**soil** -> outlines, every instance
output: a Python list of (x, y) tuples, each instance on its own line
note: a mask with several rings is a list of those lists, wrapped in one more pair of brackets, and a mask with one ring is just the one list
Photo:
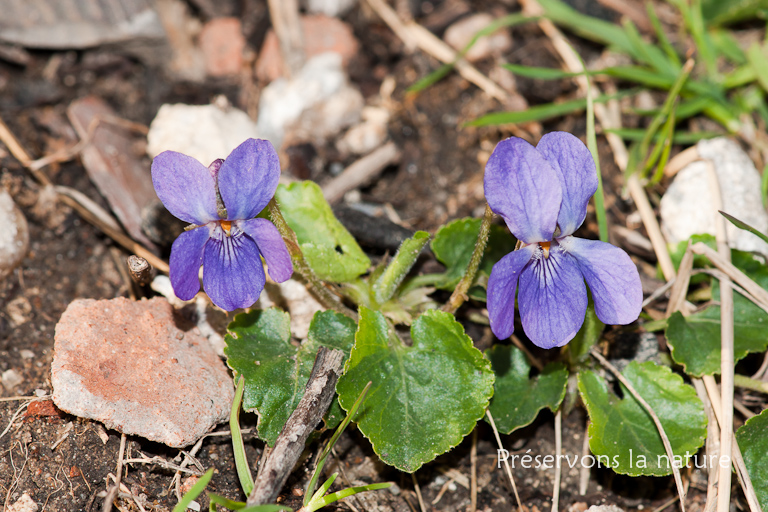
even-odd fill
[[(0, 283), (0, 373), (13, 369), (23, 380), (12, 390), (0, 389), (0, 511), (28, 494), (44, 512), (100, 510), (116, 470), (121, 434), (57, 410), (50, 401), (50, 372), (55, 324), (67, 305), (76, 298), (109, 298), (129, 295), (131, 285), (123, 271), (126, 252), (68, 208), (47, 199), (34, 179), (8, 151), (0, 149), (0, 178), (29, 221), (30, 250), (22, 265)], [(392, 97), (395, 107), (388, 131), (403, 153), (398, 165), (390, 167), (360, 195), (364, 202), (391, 205), (405, 227), (433, 232), (450, 219), (483, 214), (482, 176), (484, 160), (498, 141), (512, 133), (500, 128), (468, 129), (462, 123), (501, 107), (455, 73), (413, 98), (404, 89), (439, 65), (419, 51), (410, 52), (370, 10), (359, 5), (343, 18), (351, 24), (362, 46), (350, 69), (351, 79), (368, 98), (377, 94), (384, 77), (393, 76), (396, 84)], [(123, 118), (148, 126), (162, 103), (208, 103), (214, 95), (224, 94), (232, 104), (247, 110), (255, 103), (254, 92), (238, 77), (193, 83), (176, 79), (161, 68), (149, 66), (113, 47), (63, 52), (29, 50), (29, 62), (23, 66), (0, 60), (0, 115), (33, 158), (46, 155), (73, 143), (64, 111), (72, 100), (91, 94), (103, 98)], [(378, 462), (367, 441), (353, 428), (339, 442), (335, 463), (350, 481), (394, 481), (394, 491), (380, 491), (349, 500), (352, 510), (419, 510), (413, 482), (417, 482), (427, 510), (464, 510), (470, 506), (470, 490), (450, 475), (470, 475), (472, 438), (418, 471), (414, 479)], [(676, 495), (671, 478), (624, 478), (605, 470), (592, 469), (586, 496), (578, 495), (579, 471), (564, 470), (559, 509), (581, 511), (589, 505), (614, 504), (628, 510), (654, 509)], [(122, 481), (131, 495), (121, 494), (114, 503), (119, 510), (172, 510), (177, 501), (173, 470), (155, 464), (132, 463), (123, 469)], [(492, 430), (482, 421), (477, 428), (477, 510), (513, 511), (516, 502), (503, 469), (498, 468)], [(238, 483), (230, 440), (227, 436), (206, 437), (195, 457), (201, 468), (216, 468), (209, 490), (232, 499), (244, 499)], [(534, 25), (514, 30), (514, 48), (503, 57), (510, 62), (543, 66), (559, 65), (549, 42)], [(501, 439), (504, 446), (514, 453), (554, 453), (553, 415), (546, 411), (530, 426)], [(514, 469), (520, 499), (532, 511), (551, 508), (553, 470)], [(109, 208), (77, 160), (50, 166), (44, 170), (53, 182), (79, 190), (105, 208)], [(633, 208), (620, 197), (621, 177), (601, 139), (602, 165), (611, 220), (622, 224)], [(518, 78), (517, 91), (532, 105), (570, 96), (576, 91), (570, 82), (544, 82)], [(582, 454), (586, 416), (578, 407), (563, 418), (564, 454)], [(129, 436), (125, 450), (132, 458), (157, 457), (178, 465), (184, 452)], [(310, 464), (305, 460), (294, 472), (280, 501), (297, 509)], [(471, 11), (513, 12), (519, 9), (514, 1), (479, 0), (470, 2)], [(543, 131), (561, 129), (584, 136), (583, 116), (569, 116), (544, 125)], [(251, 19), (249, 44), (257, 49), (266, 26), (265, 7), (259, 6), (257, 22)], [(440, 2), (412, 1), (412, 10), (418, 22)], [(246, 433), (247, 452), (251, 463), (257, 461), (263, 444)], [(694, 475), (689, 503), (703, 503), (702, 478)], [(574, 38), (586, 60), (597, 57), (599, 49)], [(472, 338), (488, 343), (491, 338), (488, 330), (473, 325)], [(594, 238), (597, 229), (591, 212), (581, 234)], [(315, 181), (328, 180), (333, 161), (324, 161)], [(243, 428), (255, 427), (255, 417), (243, 414)], [(209, 2), (191, 2), (196, 14), (205, 22), (205, 11), (196, 7)], [(486, 74), (494, 67), (493, 58), (478, 64)], [(193, 482), (186, 473), (181, 479), (182, 490)], [(603, 15), (618, 21), (619, 14), (603, 9)], [(137, 137), (137, 154), (142, 154), (141, 137)], [(238, 2), (224, 2), (228, 9)]]

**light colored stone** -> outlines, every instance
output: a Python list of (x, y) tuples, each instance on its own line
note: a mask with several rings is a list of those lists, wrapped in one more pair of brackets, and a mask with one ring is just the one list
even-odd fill
[(617, 506), (613, 505), (592, 505), (586, 512), (624, 512), (624, 510)]
[(31, 319), (32, 310), (32, 306), (26, 297), (22, 296), (19, 296), (9, 301), (6, 307), (6, 312), (13, 326), (19, 326), (25, 323)]
[(148, 154), (153, 157), (166, 150), (173, 150), (195, 158), (206, 166), (218, 158), (226, 158), (232, 150), (248, 138), (259, 138), (259, 131), (256, 125), (245, 112), (230, 106), (209, 105), (199, 106), (180, 104), (165, 104), (160, 108), (149, 128), (147, 150)]
[[(495, 20), (490, 14), (480, 13), (457, 21), (446, 29), (444, 37), (446, 42), (458, 51), (462, 51), (478, 32), (488, 27)], [(502, 53), (509, 50), (512, 46), (512, 39), (507, 29), (503, 28), (491, 34), (479, 38), (464, 56), (469, 61), (481, 60), (492, 55)]]
[[(290, 81), (283, 78), (274, 81), (262, 91), (259, 105), (258, 130), (262, 137), (269, 139), (277, 148), (282, 144), (287, 128), (295, 124), (306, 110), (313, 108), (319, 115), (308, 114), (310, 118), (322, 123), (311, 130), (317, 136), (327, 137), (333, 135), (333, 131), (353, 123), (358, 119), (362, 108), (362, 96), (348, 85), (347, 77), (342, 67), (340, 55), (334, 53), (324, 53), (308, 60), (300, 72)], [(351, 106), (357, 110), (356, 116)]]
[(106, 426), (131, 435), (137, 435), (173, 447), (189, 446), (217, 424), (228, 419), (234, 392), (231, 379), (224, 365), (198, 330), (175, 317), (170, 303), (161, 298), (139, 301), (117, 298), (108, 300), (77, 299), (69, 305), (56, 327), (52, 372), (53, 400), (59, 408), (71, 414), (102, 422)]
[(25, 492), (15, 503), (9, 506), (6, 512), (38, 512), (39, 508), (36, 502)]
[(243, 52), (246, 42), (242, 32), (240, 20), (236, 18), (215, 18), (204, 25), (198, 39), (199, 45), (205, 59), (205, 66), (209, 76), (225, 76), (239, 73), (243, 64)]
[(325, 14), (326, 16), (337, 17), (344, 15), (347, 12), (357, 3), (357, 0), (305, 0), (304, 3), (308, 12), (313, 13)]
[(359, 122), (364, 104), (364, 99), (360, 91), (351, 85), (345, 84), (341, 89), (325, 100), (314, 104), (302, 112), (299, 118), (288, 130), (292, 138), (299, 140), (314, 140), (321, 144), (333, 137), (344, 129)]
[[(716, 210), (709, 172), (709, 162), (713, 165), (720, 186), (724, 211), (764, 233), (768, 233), (768, 216), (762, 204), (760, 175), (747, 154), (732, 140), (724, 138), (699, 141), (696, 147), (701, 157), (709, 161), (696, 161), (688, 165), (677, 174), (661, 200), (660, 211), (663, 232), (669, 243), (677, 243), (688, 239), (695, 234), (715, 234), (715, 221), (719, 214)], [(759, 252), (768, 255), (768, 245), (753, 234), (738, 228), (726, 221), (728, 242), (731, 247), (739, 250)]]
[[(346, 67), (353, 56), (358, 52), (359, 44), (353, 33), (350, 25), (338, 19), (322, 15), (312, 15), (308, 16), (302, 16), (300, 20), (302, 31), (304, 56), (308, 59), (327, 52), (335, 53), (341, 56), (342, 66)], [(261, 81), (270, 82), (285, 75), (285, 67), (276, 34), (270, 29), (265, 37), (255, 68), (256, 75)]]
[(0, 226), (3, 226), (0, 230), (0, 279), (9, 274), (23, 259), (27, 252), (29, 241), (28, 225), (24, 216), (16, 206), (10, 195), (4, 190), (0, 190)]
[(4, 371), (0, 377), (0, 381), (7, 391), (11, 391), (25, 380), (13, 369), (8, 370)]

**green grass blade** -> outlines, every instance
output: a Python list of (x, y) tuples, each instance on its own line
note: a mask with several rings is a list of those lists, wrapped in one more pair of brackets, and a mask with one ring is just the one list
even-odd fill
[(663, 153), (666, 151), (668, 157), (671, 140), (674, 132), (675, 118), (675, 109), (673, 108), (660, 131), (660, 136), (644, 165), (643, 172), (643, 176), (647, 176), (647, 174), (654, 165), (659, 164), (652, 180), (651, 184), (656, 184), (661, 177), (660, 175), (656, 181), (655, 180), (660, 167), (662, 171), (665, 164), (661, 163)]
[(649, 2), (646, 5), (647, 13), (652, 26), (654, 29), (659, 44), (669, 60), (678, 68), (682, 65), (677, 52), (672, 45), (662, 27), (659, 19), (654, 8), (653, 3)]
[(570, 78), (583, 74), (581, 73), (577, 73), (567, 72), (559, 69), (539, 67), (527, 66), (515, 64), (503, 64), (504, 68), (517, 75), (529, 78), (547, 80), (554, 80), (559, 79)]
[[(339, 425), (318, 459), (317, 467), (315, 469), (305, 492), (304, 506), (307, 506), (309, 502), (313, 497), (315, 493), (315, 488), (323, 469), (324, 465), (331, 450), (343, 432), (349, 424), (357, 411), (364, 401), (372, 382), (368, 382), (340, 425)], [(331, 487), (329, 482), (328, 487)]]
[(385, 483), (380, 483), (370, 484), (363, 486), (358, 486), (344, 489), (340, 491), (329, 494), (316, 502), (313, 502), (311, 506), (307, 507), (308, 512), (313, 512), (336, 501), (363, 492), (384, 489), (392, 486), (392, 482), (387, 482)]
[(716, 56), (713, 50), (712, 44), (706, 31), (702, 11), (701, 0), (691, 0), (691, 6), (690, 10), (691, 14), (690, 20), (691, 24), (690, 26), (691, 34), (699, 54), (705, 65), (707, 71), (707, 75), (714, 81), (719, 81), (719, 72), (717, 68)]
[(214, 493), (209, 493), (208, 495), (210, 502), (209, 510), (214, 511), (218, 510), (216, 506), (219, 505), (228, 509), (233, 510), (240, 510), (247, 506), (245, 502), (234, 501)]
[(739, 67), (728, 73), (723, 78), (722, 84), (725, 89), (730, 89), (742, 86), (755, 81), (757, 78), (757, 73), (752, 64), (748, 64)]
[(762, 200), (764, 207), (768, 208), (768, 165), (768, 164), (764, 167), (761, 179), (761, 192)]
[(664, 174), (664, 170), (669, 159), (675, 130), (675, 118), (676, 110), (673, 109), (670, 116), (665, 124), (665, 126), (662, 130), (665, 136), (663, 143), (657, 143), (657, 145), (661, 145), (662, 148), (658, 164), (651, 180), (651, 186), (659, 183)]
[[(503, 112), (497, 112), (488, 114), (472, 121), (467, 122), (464, 126), (485, 126), (523, 123), (533, 121), (540, 121), (557, 117), (585, 110), (587, 105), (586, 99), (577, 99), (559, 103), (550, 103), (531, 107), (525, 111)], [(607, 95), (603, 95), (594, 100), (598, 103), (603, 103), (612, 99), (630, 96), (639, 92), (634, 89), (629, 89), (615, 94)]]
[(232, 442), (236, 467), (237, 472), (243, 492), (247, 497), (251, 493), (254, 483), (247, 460), (239, 422), (240, 407), (244, 391), (244, 377), (241, 375), (238, 382), (230, 416), (230, 429), (232, 437)]
[(604, 242), (608, 242), (608, 234), (607, 219), (604, 202), (604, 195), (599, 157), (596, 140), (594, 112), (594, 105), (591, 90), (591, 80), (587, 76), (587, 128), (586, 132), (587, 144), (595, 162), (598, 181), (598, 187), (594, 197), (595, 208), (599, 231), (600, 240)]
[(172, 512), (185, 512), (191, 502), (195, 500), (204, 490), (206, 488), (212, 477), (214, 470), (212, 467), (202, 475), (198, 480), (182, 498), (174, 508)]
[[(672, 141), (673, 144), (691, 145), (696, 143), (701, 140), (722, 136), (721, 132), (710, 131), (694, 132), (682, 132), (676, 131), (673, 136)], [(609, 129), (603, 130), (607, 133), (613, 133), (625, 140), (639, 142), (645, 135), (645, 130), (641, 129), (632, 129), (624, 128), (622, 129)], [(656, 135), (653, 140), (655, 142), (660, 140), (660, 136)], [(675, 119), (679, 120), (677, 115)]]
[(730, 30), (717, 29), (715, 30), (710, 30), (710, 38), (717, 53), (724, 56), (734, 64), (739, 65), (743, 65), (747, 63), (747, 59), (745, 54), (732, 34)]
[(679, 66), (676, 67), (666, 56), (664, 53), (656, 51), (656, 47), (644, 41), (637, 28), (631, 20), (627, 20), (623, 23), (623, 27), (628, 39), (633, 46), (636, 53), (643, 56), (642, 61), (647, 63), (659, 73), (668, 74), (677, 74)]
[(768, 91), (768, 59), (766, 55), (764, 47), (754, 42), (747, 51), (747, 58), (759, 84), (763, 87), (764, 90)]
[(734, 225), (740, 229), (745, 230), (757, 236), (768, 244), (768, 235), (761, 232), (755, 228), (736, 218), (729, 214), (722, 211), (718, 211), (722, 215)]
[[(690, 58), (683, 67), (672, 86), (660, 112), (653, 118), (646, 131), (646, 135), (640, 143), (639, 152), (640, 155), (647, 155), (651, 141), (664, 122), (668, 119), (681, 91), (693, 68), (694, 61)], [(654, 164), (660, 153), (661, 147), (657, 143), (658, 152), (654, 151), (646, 160), (646, 162), (643, 166), (643, 174)]]

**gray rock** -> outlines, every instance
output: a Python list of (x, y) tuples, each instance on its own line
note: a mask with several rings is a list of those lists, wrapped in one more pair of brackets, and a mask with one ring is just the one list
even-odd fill
[(22, 260), (27, 252), (29, 241), (28, 226), (25, 217), (17, 207), (9, 194), (5, 190), (0, 190), (0, 226), (4, 226), (0, 231), (0, 279), (9, 274)]
[[(726, 138), (699, 141), (696, 147), (701, 157), (712, 162), (720, 185), (724, 211), (754, 227), (764, 233), (768, 232), (768, 214), (763, 207), (760, 190), (761, 178), (750, 158), (734, 141)], [(661, 200), (660, 211), (663, 232), (669, 243), (677, 243), (688, 239), (695, 234), (715, 234), (715, 220), (719, 215), (714, 204), (714, 197), (710, 186), (709, 163), (704, 161), (696, 161), (683, 168), (676, 176)], [(753, 234), (738, 228), (727, 222), (728, 243), (733, 248), (745, 251), (759, 252), (768, 255), (768, 245)]]
[(59, 408), (71, 414), (99, 421), (106, 426), (127, 434), (136, 435), (173, 447), (183, 447), (194, 443), (218, 423), (228, 419), (234, 392), (232, 382), (224, 365), (195, 327), (178, 325), (171, 306), (165, 299), (157, 298), (138, 302), (122, 298), (107, 300), (77, 299), (69, 305), (56, 327), (52, 372), (53, 400)]

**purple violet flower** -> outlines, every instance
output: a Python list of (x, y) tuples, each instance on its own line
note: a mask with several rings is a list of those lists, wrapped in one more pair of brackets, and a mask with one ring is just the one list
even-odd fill
[(261, 257), (266, 260), (270, 276), (277, 282), (284, 282), (292, 276), (293, 268), (289, 254), (278, 230), (268, 219), (253, 218), (260, 213), (274, 195), (280, 176), (279, 159), (270, 142), (265, 140), (248, 139), (232, 151), (225, 160), (217, 159), (207, 168), (195, 159), (177, 152), (166, 151), (156, 156), (151, 165), (153, 185), (158, 196), (168, 211), (178, 218), (193, 225), (178, 237), (173, 244), (170, 259), (170, 279), (176, 295), (183, 300), (191, 300), (200, 289), (198, 274), (201, 264), (203, 268), (203, 288), (214, 304), (228, 311), (251, 306), (258, 298), (265, 284), (266, 279)]
[(591, 290), (597, 316), (605, 324), (629, 324), (638, 318), (643, 297), (639, 275), (636, 267), (624, 251), (607, 243), (579, 238), (571, 236), (585, 219), (588, 201), (598, 188), (596, 169), (591, 153), (577, 137), (564, 132), (554, 132), (543, 136), (536, 148), (522, 139), (514, 137), (499, 142), (486, 165), (484, 180), (485, 195), (492, 210), (503, 218), (513, 235), (523, 244), (521, 248), (508, 254), (494, 265), (487, 287), (487, 303), (492, 331), (500, 340), (509, 337), (514, 331), (515, 292), (519, 282), (518, 304), (524, 332), (535, 345), (547, 349), (564, 345), (574, 337), (584, 322), (588, 300), (585, 279)]

